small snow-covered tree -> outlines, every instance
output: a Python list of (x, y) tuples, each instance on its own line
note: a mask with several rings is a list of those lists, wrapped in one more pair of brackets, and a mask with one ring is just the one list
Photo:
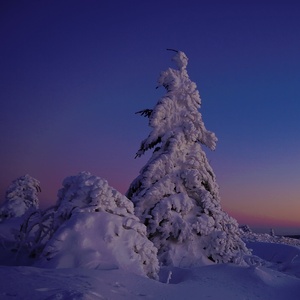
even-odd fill
[(109, 186), (107, 181), (87, 172), (82, 172), (77, 175), (68, 177), (63, 182), (63, 188), (59, 190), (57, 203), (54, 207), (43, 213), (32, 214), (23, 226), (23, 238), (20, 245), (29, 247), (33, 255), (39, 257), (39, 262), (42, 266), (59, 268), (64, 267), (86, 267), (90, 268), (117, 267), (142, 275), (157, 279), (159, 266), (157, 258), (157, 250), (147, 236), (146, 228), (134, 214), (134, 208), (132, 202), (116, 190)]
[(39, 181), (27, 174), (27, 175), (22, 176), (13, 181), (6, 192), (5, 200), (3, 204), (0, 209), (0, 221), (14, 217), (19, 217), (23, 215), (31, 208), (38, 209), (39, 205), (39, 201), (37, 195), (41, 190)]
[(147, 150), (154, 148), (153, 154), (146, 165), (141, 169), (140, 174), (132, 183), (126, 196), (134, 202), (136, 214), (147, 227), (149, 238), (157, 248), (160, 261), (164, 264), (178, 266), (201, 265), (209, 260), (215, 262), (241, 262), (243, 254), (249, 253), (239, 235), (239, 230), (237, 222), (223, 211), (220, 204), (219, 188), (217, 184), (215, 175), (202, 148), (203, 144), (214, 151), (217, 140), (216, 135), (206, 129), (199, 111), (201, 100), (195, 83), (190, 80), (186, 68), (188, 59), (183, 52), (176, 52), (173, 60), (177, 66), (177, 70), (170, 68), (160, 74), (158, 84), (166, 89), (166, 94), (161, 98), (153, 109), (142, 110), (138, 113), (149, 118), (149, 124), (152, 129), (149, 135), (141, 144), (136, 156), (141, 156)]

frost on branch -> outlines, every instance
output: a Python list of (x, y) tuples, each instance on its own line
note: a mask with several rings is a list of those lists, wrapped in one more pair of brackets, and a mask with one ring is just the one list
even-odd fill
[(0, 209), (0, 221), (11, 218), (15, 217), (19, 217), (23, 215), (30, 209), (38, 209), (39, 203), (37, 194), (42, 191), (41, 190), (39, 181), (27, 174), (27, 175), (22, 176), (13, 181), (6, 192), (5, 201)]
[(156, 279), (158, 270), (157, 250), (148, 239), (146, 233), (146, 228), (134, 214), (133, 204), (123, 195), (108, 185), (107, 181), (86, 172), (82, 172), (77, 175), (68, 177), (63, 182), (63, 187), (58, 193), (58, 200), (56, 206), (44, 214), (40, 214), (40, 219), (34, 214), (25, 226), (30, 230), (24, 230), (25, 241), (29, 242), (29, 246), (39, 258), (39, 265), (47, 267), (61, 268), (72, 267), (101, 268), (122, 268), (140, 275), (151, 277)]
[(154, 148), (152, 156), (140, 172), (139, 176), (133, 181), (126, 196), (134, 202), (136, 214), (147, 227), (148, 236), (157, 248), (160, 261), (164, 264), (178, 266), (200, 265), (209, 262), (232, 262), (239, 263), (242, 259), (242, 255), (249, 253), (239, 235), (238, 223), (223, 211), (220, 204), (219, 188), (213, 171), (202, 148), (203, 144), (213, 151), (216, 146), (217, 139), (214, 133), (206, 129), (199, 111), (201, 100), (195, 83), (190, 80), (186, 69), (188, 60), (185, 53), (178, 51), (172, 60), (176, 63), (177, 69), (170, 68), (160, 74), (158, 84), (166, 89), (166, 94), (161, 98), (153, 109), (145, 112), (151, 112), (148, 116), (151, 129), (149, 136), (141, 143), (137, 156), (141, 156), (147, 150)]

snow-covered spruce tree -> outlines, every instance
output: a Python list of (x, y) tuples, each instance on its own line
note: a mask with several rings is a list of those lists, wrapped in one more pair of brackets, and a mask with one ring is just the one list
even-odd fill
[(132, 202), (116, 190), (109, 186), (107, 181), (87, 172), (82, 172), (77, 175), (68, 177), (63, 182), (63, 188), (59, 190), (57, 204), (39, 218), (33, 215), (27, 226), (31, 231), (24, 234), (27, 238), (31, 248), (39, 259), (38, 265), (48, 267), (60, 268), (71, 267), (100, 268), (121, 268), (137, 274), (157, 279), (159, 266), (157, 258), (157, 250), (147, 236), (146, 228), (134, 214), (134, 208)]
[(127, 197), (132, 200), (135, 206), (135, 213), (147, 227), (148, 237), (158, 249), (158, 254), (160, 262), (166, 265), (181, 266), (199, 265), (211, 262), (225, 263), (229, 262), (240, 263), (244, 254), (250, 253), (241, 239), (237, 222), (223, 211), (220, 204), (219, 190), (214, 172), (209, 164), (201, 145), (205, 145), (214, 151), (217, 139), (215, 134), (206, 129), (199, 111), (201, 100), (195, 83), (190, 80), (186, 68), (188, 59), (183, 52), (176, 52), (173, 59), (178, 69), (170, 68), (160, 74), (158, 84), (166, 89), (166, 94), (158, 102), (153, 110), (147, 109), (139, 112), (140, 114), (148, 117), (150, 126), (152, 130), (147, 138), (142, 143), (137, 155), (139, 157), (146, 151), (155, 147), (152, 156), (146, 165), (141, 169), (140, 174), (132, 183), (127, 193)]
[(37, 195), (41, 190), (39, 181), (27, 174), (20, 177), (13, 181), (6, 192), (5, 200), (3, 204), (0, 209), (0, 221), (11, 218), (15, 217), (19, 217), (25, 214), (30, 208), (34, 209), (38, 209), (39, 205), (39, 201)]

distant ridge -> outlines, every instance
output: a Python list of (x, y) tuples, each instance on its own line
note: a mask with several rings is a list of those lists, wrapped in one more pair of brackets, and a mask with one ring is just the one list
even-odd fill
[(300, 235), (283, 235), (281, 236), (295, 239), (299, 239), (300, 241)]

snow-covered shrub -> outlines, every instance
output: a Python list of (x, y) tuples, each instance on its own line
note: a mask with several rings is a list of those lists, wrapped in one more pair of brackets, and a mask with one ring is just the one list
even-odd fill
[(248, 231), (242, 231), (242, 235), (241, 236), (243, 240), (246, 244), (255, 242), (272, 243), (279, 244), (283, 244), (300, 247), (300, 240), (296, 238), (293, 238), (284, 236), (274, 235), (266, 233), (256, 233), (251, 231), (250, 227), (246, 225), (250, 230)]
[(0, 209), (0, 221), (11, 218), (15, 217), (19, 217), (23, 215), (30, 209), (38, 209), (39, 205), (39, 201), (38, 198), (37, 193), (41, 191), (40, 182), (34, 178), (27, 174), (27, 175), (22, 176), (13, 181), (6, 192), (5, 200), (3, 204)]
[(148, 162), (142, 169), (139, 176), (133, 181), (126, 196), (134, 202), (136, 214), (147, 227), (148, 237), (158, 249), (159, 260), (166, 265), (182, 266), (199, 265), (205, 263), (209, 260), (215, 262), (229, 262), (240, 263), (244, 254), (250, 253), (241, 239), (237, 222), (223, 211), (220, 204), (219, 190), (214, 172), (209, 164), (201, 145), (205, 145), (214, 151), (217, 140), (216, 135), (206, 129), (199, 111), (201, 100), (195, 83), (190, 80), (186, 68), (188, 60), (184, 52), (177, 52), (173, 59), (177, 65), (177, 69), (168, 69), (162, 72), (158, 81), (160, 86), (166, 87), (166, 94), (158, 102), (153, 110), (149, 109), (138, 112), (149, 118), (149, 124), (152, 129), (149, 135), (141, 144), (136, 156), (140, 156), (146, 151), (155, 147), (154, 152)]
[(109, 186), (107, 181), (99, 177), (91, 175), (89, 172), (82, 172), (77, 175), (65, 178), (63, 182), (63, 188), (58, 191), (57, 209), (55, 221), (55, 226), (60, 226), (60, 223), (70, 218), (73, 213), (78, 211), (81, 212), (105, 212), (124, 217), (130, 217), (134, 216), (134, 209), (132, 203), (123, 195), (116, 190)]
[(16, 240), (18, 245), (19, 252), (29, 251), (29, 258), (35, 258), (39, 256), (43, 250), (46, 244), (55, 232), (54, 223), (54, 219), (55, 207), (51, 207), (45, 210), (40, 210), (28, 211), (24, 216), (23, 221), (20, 227), (18, 232), (15, 233)]
[(242, 233), (251, 233), (252, 232), (251, 228), (247, 225), (240, 225), (239, 228), (241, 229)]
[(58, 193), (58, 200), (55, 207), (44, 213), (31, 216), (26, 226), (30, 230), (25, 230), (25, 241), (30, 242), (30, 247), (39, 258), (38, 264), (47, 267), (73, 267), (104, 268), (117, 267), (128, 270), (137, 274), (157, 279), (158, 268), (157, 250), (147, 238), (146, 228), (134, 214), (133, 203), (123, 195), (108, 185), (107, 181), (102, 179), (87, 172), (82, 172), (77, 175), (68, 177), (63, 182), (63, 187)]
[(56, 268), (70, 268), (75, 267), (99, 269), (114, 269), (119, 268), (140, 275), (158, 279), (158, 269), (157, 250), (150, 241), (146, 238), (146, 229), (142, 223), (137, 219), (129, 217), (123, 217), (102, 211), (93, 213), (83, 212), (74, 212), (71, 217), (60, 226), (46, 245), (37, 266)]

